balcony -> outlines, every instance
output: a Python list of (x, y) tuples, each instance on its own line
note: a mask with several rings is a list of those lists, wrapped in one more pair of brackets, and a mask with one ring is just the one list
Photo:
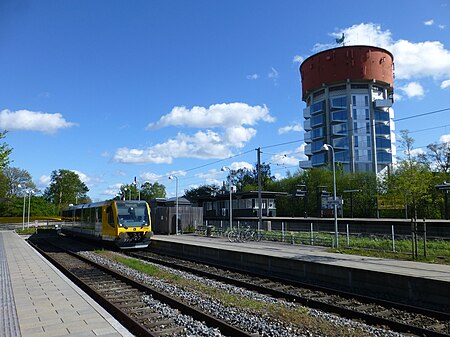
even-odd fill
[(303, 117), (306, 119), (311, 117), (310, 111), (310, 107), (307, 107), (303, 109)]
[(383, 108), (392, 107), (392, 103), (393, 104), (391, 99), (377, 99), (373, 101), (374, 107), (375, 108)]
[(311, 144), (306, 144), (304, 151), (305, 155), (309, 156), (312, 155), (312, 151)]
[(299, 168), (304, 169), (308, 169), (312, 168), (312, 162), (308, 160), (304, 161), (299, 161)]
[(306, 131), (310, 131), (311, 129), (311, 121), (312, 120), (308, 119), (304, 121), (304, 130)]
[(310, 143), (312, 142), (311, 135), (311, 131), (306, 131), (304, 134), (304, 142), (306, 143)]

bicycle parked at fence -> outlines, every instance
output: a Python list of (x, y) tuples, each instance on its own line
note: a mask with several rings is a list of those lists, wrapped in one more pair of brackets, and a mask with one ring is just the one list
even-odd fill
[(242, 228), (244, 229), (234, 228), (229, 231), (227, 236), (229, 241), (232, 242), (237, 242), (256, 241), (260, 241), (261, 239), (261, 234), (247, 226), (248, 227)]

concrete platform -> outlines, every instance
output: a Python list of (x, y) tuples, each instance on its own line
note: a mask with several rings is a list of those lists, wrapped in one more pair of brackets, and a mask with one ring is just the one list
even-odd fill
[(326, 252), (324, 248), (311, 246), (294, 245), (274, 242), (257, 242), (233, 243), (224, 238), (216, 238), (192, 235), (167, 236), (155, 235), (149, 249), (171, 255), (199, 260), (239, 269), (291, 280), (310, 283), (389, 299), (396, 298), (408, 303), (436, 309), (450, 308), (450, 266), (446, 265), (425, 263), (348, 255)]
[(0, 231), (0, 284), (1, 288), (0, 305), (0, 337), (14, 337), (21, 336), (25, 337), (80, 336), (99, 336), (108, 337), (133, 336), (124, 327), (80, 289), (55, 268), (51, 265), (18, 235), (11, 231)]

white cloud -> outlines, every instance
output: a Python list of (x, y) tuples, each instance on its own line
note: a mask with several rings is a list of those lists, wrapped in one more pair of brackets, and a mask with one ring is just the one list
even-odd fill
[(273, 164), (279, 165), (298, 166), (299, 161), (307, 159), (306, 155), (304, 153), (306, 144), (304, 143), (298, 147), (298, 148), (291, 151), (287, 151), (273, 155), (269, 161)]
[(421, 154), (425, 154), (425, 151), (423, 149), (419, 148), (411, 150), (411, 155), (413, 156), (417, 156)]
[(240, 169), (249, 170), (253, 170), (254, 168), (255, 167), (251, 164), (247, 162), (233, 162), (230, 166), (229, 164), (230, 169), (235, 171)]
[(114, 197), (119, 194), (120, 190), (120, 187), (124, 184), (120, 183), (116, 183), (118, 184), (109, 185), (106, 190), (103, 191), (102, 194), (110, 197)]
[[(442, 43), (438, 41), (427, 41), (414, 43), (406, 40), (394, 40), (389, 30), (382, 30), (380, 26), (373, 23), (360, 23), (331, 34), (335, 38), (340, 38), (343, 32), (345, 36), (345, 45), (374, 45), (389, 50), (394, 56), (396, 80), (403, 80), (418, 79), (430, 77), (436, 80), (445, 77), (450, 77), (450, 51), (446, 49)], [(336, 44), (316, 44), (313, 49), (315, 51), (322, 51), (322, 50), (336, 47)]]
[(192, 135), (178, 133), (176, 137), (144, 149), (140, 149), (123, 147), (118, 149), (113, 157), (115, 161), (126, 163), (154, 163), (159, 164), (166, 163), (171, 164), (174, 158), (222, 159), (232, 155), (231, 148), (241, 148), (258, 133), (255, 128), (246, 126), (255, 126), (259, 121), (270, 122), (275, 121), (266, 106), (250, 106), (244, 103), (214, 104), (207, 108), (197, 106), (190, 109), (183, 107), (176, 107), (168, 114), (161, 117), (158, 122), (149, 124), (147, 128), (159, 128), (170, 126), (201, 128), (213, 128), (222, 129), (217, 131), (209, 130), (201, 130)]
[(434, 20), (432, 19), (431, 19), (427, 21), (424, 21), (424, 25), (428, 26), (432, 26), (434, 24)]
[(414, 97), (419, 97), (419, 98), (424, 96), (424, 90), (422, 86), (419, 83), (415, 82), (410, 82), (404, 86), (397, 88), (406, 94), (409, 98)]
[(446, 28), (446, 25), (440, 24), (439, 23), (438, 28), (442, 30)]
[(89, 176), (82, 172), (77, 170), (70, 170), (75, 173), (79, 176), (79, 179), (83, 182), (89, 187), (95, 186), (96, 184), (97, 183), (102, 181), (100, 178)]
[(293, 123), (295, 124), (285, 126), (278, 129), (278, 134), (284, 134), (290, 132), (299, 132), (304, 131), (302, 126), (297, 122), (298, 123)]
[(222, 159), (231, 156), (231, 152), (228, 148), (229, 144), (226, 144), (222, 136), (209, 130), (205, 132), (199, 131), (193, 136), (189, 136), (185, 134), (179, 133), (176, 137), (164, 142), (145, 149), (139, 149), (119, 148), (114, 155), (114, 160), (120, 162), (137, 164), (141, 163), (168, 164), (172, 163), (174, 158), (191, 158), (206, 159), (217, 158)]
[(195, 175), (197, 177), (204, 179), (215, 179), (221, 176), (222, 176), (223, 172), (217, 169), (211, 169), (206, 172), (202, 172)]
[(151, 172), (143, 172), (145, 173), (141, 173), (140, 176), (139, 176), (142, 181), (143, 182), (148, 181), (151, 183), (153, 183), (158, 181), (164, 176), (162, 175)]
[(394, 93), (394, 99), (395, 101), (399, 101), (403, 99), (403, 96), (398, 94), (399, 93)]
[(38, 188), (42, 190), (49, 186), (51, 179), (51, 177), (46, 175), (42, 175), (39, 179), (37, 183), (36, 184)]
[(255, 73), (253, 74), (248, 75), (245, 77), (249, 80), (257, 80), (259, 77), (259, 75)]
[(450, 79), (446, 80), (444, 80), (441, 84), (441, 86), (440, 84), (441, 89), (445, 89), (449, 87), (450, 87)]
[(256, 130), (252, 128), (245, 128), (241, 126), (239, 127), (231, 127), (226, 129), (224, 135), (224, 141), (228, 144), (233, 147), (240, 148), (244, 147), (246, 142), (247, 142), (256, 135)]
[(272, 71), (268, 73), (268, 78), (273, 80), (274, 85), (277, 86), (278, 84), (279, 73), (276, 69), (272, 67), (271, 70)]
[(7, 109), (0, 111), (0, 129), (4, 129), (9, 131), (18, 130), (37, 131), (49, 134), (54, 133), (60, 129), (71, 127), (76, 125), (75, 123), (67, 122), (61, 114), (57, 113), (52, 114), (48, 113), (25, 110), (11, 111)]
[(304, 60), (304, 57), (303, 57), (299, 55), (295, 55), (293, 58), (292, 62), (295, 63), (301, 64)]
[(450, 143), (450, 134), (445, 134), (447, 135), (442, 135), (439, 140), (442, 143)]
[(117, 170), (116, 173), (117, 176), (125, 176), (128, 174), (126, 172), (121, 170)]
[(276, 120), (270, 115), (269, 110), (266, 106), (250, 106), (244, 103), (224, 103), (212, 105), (207, 108), (199, 106), (195, 106), (191, 109), (181, 106), (174, 107), (171, 112), (163, 116), (155, 123), (150, 123), (147, 128), (160, 128), (170, 126), (204, 128), (223, 128), (247, 125), (255, 125), (258, 121), (271, 122)]

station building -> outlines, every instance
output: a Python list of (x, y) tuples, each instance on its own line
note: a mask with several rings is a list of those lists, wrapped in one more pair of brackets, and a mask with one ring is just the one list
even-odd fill
[(344, 172), (380, 172), (392, 164), (396, 151), (395, 147), (393, 100), (394, 61), (393, 56), (388, 50), (372, 46), (359, 45), (355, 46), (345, 46), (323, 51), (309, 57), (300, 66), (302, 85), (302, 99), (307, 105), (303, 112), (307, 161), (299, 162), (300, 168), (309, 168), (325, 166), (332, 162), (332, 152), (325, 149), (324, 144), (332, 145), (335, 156), (335, 162), (342, 165)]

